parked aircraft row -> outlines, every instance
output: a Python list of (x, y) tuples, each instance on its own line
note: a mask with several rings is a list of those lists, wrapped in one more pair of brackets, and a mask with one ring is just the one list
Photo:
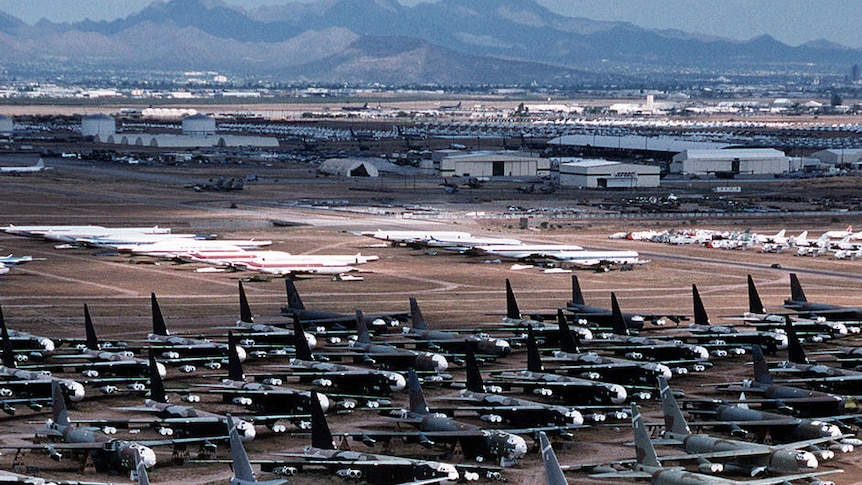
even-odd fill
[[(149, 400), (117, 411), (146, 414), (145, 418), (109, 419), (55, 415), (50, 434), (58, 439), (75, 431), (85, 445), (40, 444), (38, 449), (63, 455), (73, 448), (117, 450), (146, 447), (156, 454), (159, 447), (185, 443), (209, 446), (236, 434), (238, 441), (256, 438), (262, 425), (277, 433), (294, 433), (285, 423), (292, 422), (300, 432), (312, 429), (312, 448), (260, 461), (262, 470), (290, 474), (308, 467), (321, 467), (339, 475), (372, 483), (434, 483), (456, 479), (476, 480), (517, 464), (529, 450), (527, 439), (535, 439), (547, 456), (553, 437), (564, 440), (614, 417), (640, 416), (630, 402), (645, 403), (655, 395), (671, 396), (666, 380), (685, 377), (673, 368), (709, 364), (719, 346), (696, 287), (693, 291), (695, 329), (687, 336), (665, 334), (683, 330), (642, 325), (644, 321), (686, 317), (652, 312), (626, 319), (613, 292), (609, 311), (585, 306), (577, 277), (573, 278), (572, 306), (554, 311), (555, 324), (508, 316), (501, 322), (480, 327), (488, 336), (433, 329), (414, 298), (407, 319), (413, 326), (401, 334), (388, 333), (389, 325), (370, 325), (379, 331), (373, 337), (364, 329), (369, 321), (361, 311), (351, 315), (304, 309), (293, 281), (286, 281), (290, 319), (258, 333), (240, 325), (227, 332), (227, 342), (194, 342), (199, 336), (184, 336), (169, 342), (160, 307), (151, 294), (155, 334), (148, 346), (127, 340), (125, 361), (140, 367), (145, 352)], [(764, 394), (747, 401), (749, 408), (711, 401), (693, 403), (699, 416), (726, 416), (712, 425), (734, 431), (769, 426), (772, 438), (798, 442), (783, 447), (737, 444), (735, 449), (697, 450), (698, 456), (672, 460), (695, 463), (700, 472), (728, 472), (760, 477), (753, 483), (781, 483), (761, 474), (786, 473), (784, 481), (817, 472), (829, 449), (848, 452), (857, 442), (847, 436), (837, 409), (815, 420), (769, 412), (814, 409), (819, 397), (807, 389), (781, 394), (800, 383), (782, 383), (775, 372), (771, 385), (762, 378), (765, 358), (757, 345), (775, 341), (772, 328), (762, 332), (738, 331), (734, 345), (752, 352), (758, 374), (753, 383), (740, 385), (749, 393)], [(386, 421), (372, 428), (363, 425), (359, 415), (337, 434), (367, 445), (407, 440), (448, 455), (456, 446), (472, 464), (334, 450), (332, 432), (324, 431), (325, 411), (359, 413), (378, 410)], [(202, 360), (227, 358), (228, 376), (200, 376), (192, 382), (174, 379), (173, 388), (191, 402), (194, 395), (221, 397), (224, 406), (238, 406), (239, 412), (215, 412), (204, 405), (168, 405), (159, 364), (182, 359), (164, 353), (203, 350)], [(801, 313), (800, 328), (806, 331), (822, 316), (846, 318), (858, 309), (816, 305), (806, 299), (795, 274), (787, 313)], [(463, 359), (468, 370), (463, 392), (438, 393), (426, 401), (422, 387), (462, 384), (437, 372), (450, 370), (457, 359)], [(134, 424), (154, 429), (160, 436), (152, 440), (108, 437), (103, 432)], [(615, 471), (615, 476), (682, 476), (656, 468), (643, 441), (642, 463), (631, 472)], [(241, 361), (242, 341), (250, 348), (279, 347), (279, 353), (246, 353), (252, 363), (257, 357), (272, 362), (246, 375)], [(722, 443), (726, 438), (699, 437), (669, 424), (666, 443)], [(141, 461), (131, 452), (101, 456), (104, 464), (132, 470)], [(821, 381), (835, 386), (825, 398), (838, 403), (831, 395), (856, 380), (850, 373)], [(527, 368), (506, 361), (518, 356), (509, 342), (527, 345)], [(255, 326), (240, 283), (240, 321)], [(88, 347), (100, 354), (109, 350), (87, 330)], [(799, 338), (786, 329), (786, 346), (798, 353)], [(69, 339), (60, 341), (50, 356), (66, 355)], [(47, 380), (56, 400), (63, 383), (56, 377)], [(398, 409), (399, 392), (407, 387), (409, 402), (403, 411)], [(334, 340), (354, 334), (359, 334), (354, 344), (340, 345)], [(641, 332), (659, 332), (654, 338), (632, 335), (639, 319)], [(740, 424), (744, 413), (753, 411), (756, 422)], [(284, 383), (289, 379), (306, 382), (300, 389)], [(327, 342), (312, 354), (310, 342)], [(85, 306), (85, 325), (92, 328), (89, 310)], [(353, 365), (329, 362), (338, 359), (353, 359)], [(59, 426), (74, 421), (81, 423), (76, 429)], [(735, 483), (726, 479), (708, 478), (715, 483)], [(21, 333), (21, 342), (38, 337)], [(549, 467), (549, 476), (560, 477), (555, 468)], [(264, 344), (267, 333), (278, 337)], [(684, 421), (673, 413), (673, 425)], [(698, 334), (709, 341), (695, 343)], [(19, 354), (38, 351), (19, 348)], [(11, 347), (8, 331), (3, 339)]]

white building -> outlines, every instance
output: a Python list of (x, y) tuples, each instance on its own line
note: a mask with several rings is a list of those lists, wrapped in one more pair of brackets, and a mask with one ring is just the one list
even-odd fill
[(818, 159), (823, 163), (835, 166), (836, 165), (850, 165), (857, 169), (862, 163), (862, 149), (855, 148), (853, 149), (830, 149), (822, 150), (812, 153), (812, 156)]
[(216, 133), (216, 124), (215, 119), (204, 114), (195, 114), (182, 119), (182, 131), (184, 135), (211, 135)]
[(789, 158), (781, 150), (757, 148), (759, 149), (686, 150), (674, 156), (669, 169), (670, 173), (703, 176), (719, 174), (746, 175), (763, 175), (784, 173), (790, 171), (791, 167)]
[(191, 135), (124, 133), (97, 136), (96, 140), (101, 143), (117, 145), (149, 147), (174, 148), (233, 147), (246, 147), (277, 148), (279, 144), (277, 138), (256, 136), (220, 135)]
[(109, 136), (116, 133), (116, 124), (113, 117), (103, 114), (94, 114), (82, 118), (82, 135), (86, 137), (92, 136), (94, 137)]
[(660, 183), (660, 168), (656, 166), (617, 162), (597, 159), (564, 159), (559, 162), (560, 184), (563, 187), (594, 188), (619, 188), (658, 187)]
[(441, 177), (451, 177), (455, 176), (464, 177), (529, 177), (546, 176), (550, 174), (550, 159), (544, 158), (532, 157), (515, 152), (482, 152), (468, 153), (447, 151), (439, 157), (439, 169)]

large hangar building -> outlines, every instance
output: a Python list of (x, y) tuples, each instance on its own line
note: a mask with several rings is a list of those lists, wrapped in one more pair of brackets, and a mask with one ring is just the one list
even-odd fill
[(479, 152), (469, 153), (445, 151), (436, 155), (435, 163), (439, 163), (439, 172), (442, 177), (511, 177), (540, 177), (550, 175), (550, 159), (546, 158), (533, 157), (517, 152)]
[(769, 148), (744, 148), (740, 149), (728, 149), (686, 150), (674, 156), (669, 168), (671, 173), (693, 176), (751, 176), (774, 175), (788, 172), (792, 169), (790, 160), (782, 151)]
[(559, 164), (559, 177), (560, 185), (564, 187), (591, 188), (627, 188), (658, 187), (660, 183), (660, 170), (658, 166), (618, 162), (598, 159), (560, 159)]

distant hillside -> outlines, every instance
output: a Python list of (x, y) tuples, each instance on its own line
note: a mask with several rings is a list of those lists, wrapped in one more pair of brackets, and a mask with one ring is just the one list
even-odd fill
[(260, 76), (274, 76), (285, 81), (300, 81), (471, 84), (499, 83), (582, 84), (623, 79), (653, 79), (656, 74), (694, 70), (717, 72), (774, 71), (844, 72), (862, 59), (862, 52), (823, 41), (792, 47), (765, 36), (738, 42), (674, 30), (646, 30), (628, 23), (595, 21), (557, 15), (532, 0), (442, 0), (406, 8), (394, 0), (324, 0), (245, 10), (211, 0), (174, 0), (156, 3), (126, 18), (111, 21), (56, 24), (44, 21), (30, 27), (14, 17), (0, 13), (0, 62), (40, 61), (93, 67), (214, 70)]

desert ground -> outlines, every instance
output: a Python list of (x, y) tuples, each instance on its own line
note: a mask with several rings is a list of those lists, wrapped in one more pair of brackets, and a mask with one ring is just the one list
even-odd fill
[[(472, 331), (499, 322), (505, 307), (504, 280), (510, 278), (523, 312), (554, 310), (570, 299), (570, 276), (531, 269), (514, 271), (508, 262), (489, 262), (481, 258), (398, 247), (382, 247), (356, 231), (383, 229), (457, 230), (535, 242), (564, 242), (592, 248), (634, 249), (651, 262), (632, 271), (578, 272), (588, 304), (610, 306), (610, 293), (615, 291), (624, 310), (691, 314), (691, 285), (696, 283), (714, 323), (736, 323), (727, 318), (746, 311), (746, 275), (752, 275), (767, 307), (776, 310), (789, 295), (789, 272), (798, 273), (810, 300), (859, 306), (862, 262), (743, 251), (729, 251), (607, 239), (610, 233), (637, 229), (707, 227), (770, 233), (786, 227), (789, 233), (808, 229), (812, 235), (861, 223), (854, 213), (802, 220), (784, 216), (714, 220), (582, 219), (555, 217), (542, 210), (527, 218), (527, 229), (507, 213), (508, 206), (547, 208), (568, 206), (604, 196), (590, 193), (518, 194), (512, 185), (490, 183), (476, 190), (446, 195), (435, 178), (358, 180), (318, 177), (306, 166), (252, 167), (201, 166), (161, 167), (123, 166), (94, 162), (46, 159), (54, 168), (48, 172), (0, 178), (0, 225), (92, 224), (122, 227), (160, 225), (178, 232), (215, 233), (221, 238), (256, 238), (273, 240), (272, 248), (299, 254), (376, 254), (381, 259), (364, 267), (363, 281), (343, 282), (322, 278), (303, 279), (296, 283), (307, 306), (345, 312), (407, 311), (407, 298), (417, 297), (426, 320), (436, 327)], [(86, 249), (55, 249), (53, 243), (0, 234), (2, 253), (46, 258), (14, 268), (0, 279), (0, 302), (8, 327), (59, 338), (83, 337), (83, 304), (88, 304), (101, 339), (144, 339), (150, 327), (149, 293), (156, 292), (171, 331), (180, 334), (221, 333), (238, 319), (237, 281), (247, 273), (197, 273), (198, 265), (146, 260)], [(608, 426), (575, 431), (575, 441), (559, 443), (558, 456), (563, 465), (633, 458), (630, 423), (622, 422)], [(231, 474), (227, 464), (188, 463), (183, 466), (170, 464), (170, 449), (158, 448), (160, 464), (150, 474), (151, 483), (224, 483)], [(671, 384), (690, 397), (723, 397), (706, 384), (748, 377), (747, 355), (716, 360), (716, 366), (703, 374), (677, 378)], [(285, 301), (283, 280), (276, 278), (244, 284), (257, 322), (280, 322), (279, 309)], [(54, 462), (35, 452), (23, 457), (31, 472), (70, 479), (123, 482), (125, 478), (75, 472), (75, 461)], [(14, 416), (0, 416), (0, 442), (8, 444), (31, 438), (34, 429), (50, 415), (22, 409)], [(252, 459), (272, 458), (272, 452), (298, 451), (307, 444), (305, 436), (277, 435), (261, 429), (256, 440), (246, 445)], [(114, 407), (139, 403), (141, 396), (99, 397), (94, 389), (70, 411), (71, 419), (118, 414)], [(219, 176), (253, 173), (259, 178), (239, 192), (194, 192), (184, 186)], [(542, 484), (540, 455), (533, 451), (506, 474), (511, 484)], [(858, 483), (862, 478), (858, 450), (825, 464), (826, 468), (843, 468), (845, 473), (827, 477), (839, 484)], [(335, 432), (381, 421), (374, 412), (358, 411), (329, 419)], [(204, 371), (188, 376), (169, 368), (167, 386), (172, 390), (207, 381)], [(342, 480), (317, 474), (299, 474), (290, 483), (331, 483)], [(523, 366), (524, 354), (520, 349), (490, 368)], [(205, 397), (201, 408), (242, 413), (242, 409)], [(656, 400), (643, 403), (644, 412), (652, 423), (661, 419)], [(15, 450), (0, 453), (0, 469), (11, 469)], [(583, 475), (569, 474), (569, 483), (599, 483)], [(427, 390), (429, 396), (456, 392), (444, 388)], [(273, 361), (247, 362), (246, 372)], [(273, 226), (273, 220), (297, 223), (291, 227)], [(396, 397), (396, 406), (406, 405), (406, 395)], [(459, 380), (464, 374), (457, 366), (452, 373)], [(669, 332), (648, 327), (645, 334)], [(811, 348), (835, 347), (832, 341)], [(219, 449), (219, 458), (228, 458), (227, 450)]]

